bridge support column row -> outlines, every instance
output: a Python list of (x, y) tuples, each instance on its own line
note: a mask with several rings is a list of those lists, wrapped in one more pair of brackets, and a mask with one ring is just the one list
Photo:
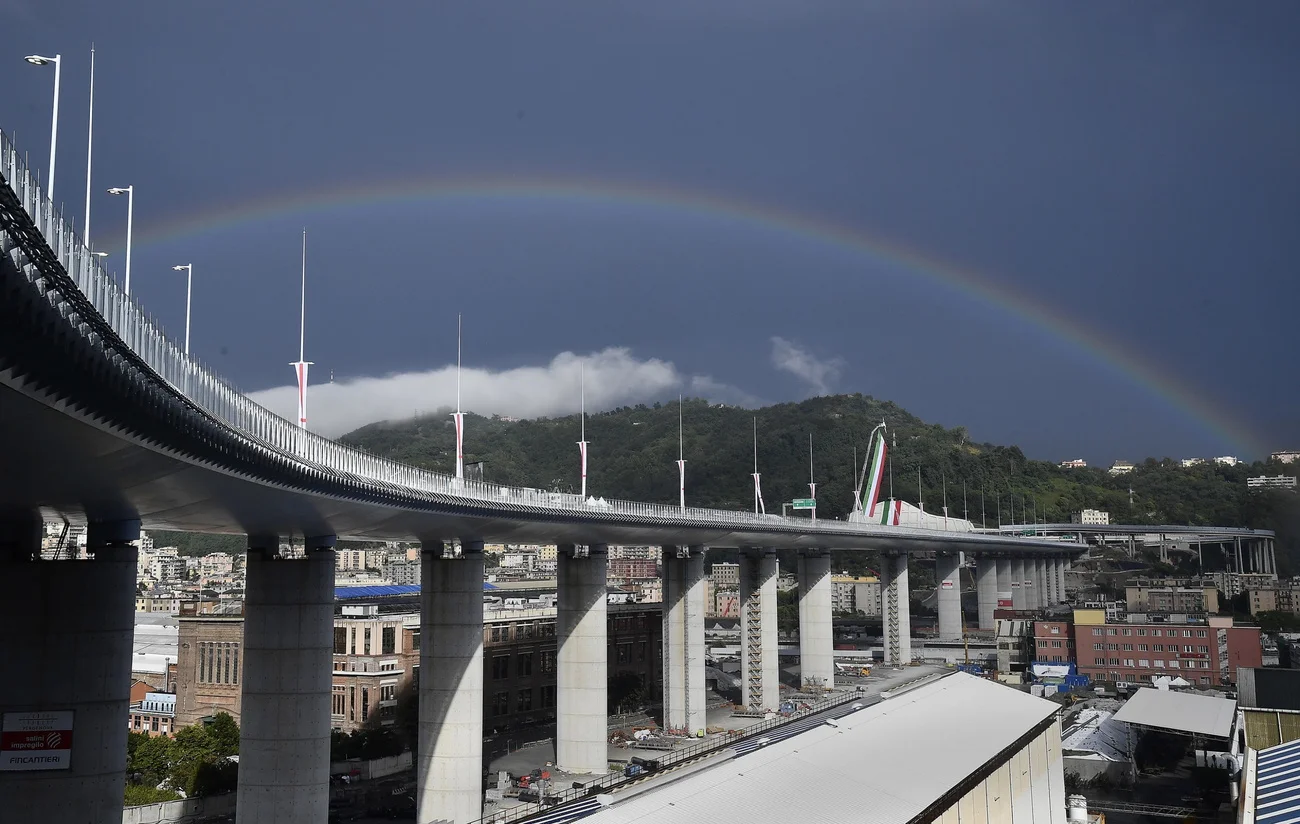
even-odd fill
[(896, 554), (885, 553), (881, 557), (881, 573), (884, 644), (884, 659), (887, 665), (902, 666), (911, 663), (910, 611), (908, 575), (908, 556), (902, 553)]
[[(41, 521), (34, 520), (0, 524), (0, 648), (4, 655), (6, 677), (0, 679), (0, 706), (13, 724), (28, 725), (34, 736), (44, 736), (48, 750), (23, 753), (7, 751), (0, 780), (0, 816), (58, 824), (120, 824), (125, 777), (137, 551), (131, 543), (139, 537), (139, 522), (90, 523), (86, 543), (93, 560), (40, 561)], [(46, 715), (47, 721), (21, 714)], [(57, 731), (63, 742), (50, 738)], [(62, 759), (61, 767), (48, 759)]]
[(833, 689), (835, 678), (832, 618), (833, 606), (831, 559), (827, 552), (798, 556), (800, 668), (802, 686), (807, 687)]
[(237, 813), (240, 824), (315, 824), (328, 816), (335, 557), (333, 536), (307, 539), (305, 559), (279, 558), (279, 537), (250, 537), (247, 557), (241, 710), (241, 729)]
[(557, 764), (564, 771), (574, 773), (605, 773), (608, 768), (608, 729), (607, 606), (606, 579), (608, 546), (595, 543), (584, 548), (561, 544), (557, 549), (557, 723), (556, 742)]
[(994, 613), (997, 605), (998, 595), (998, 573), (999, 561), (987, 555), (982, 555), (976, 558), (976, 583), (978, 618), (978, 625), (980, 629), (991, 630), (995, 628), (995, 622)]
[(741, 603), (742, 694), (744, 707), (753, 710), (777, 709), (780, 702), (779, 671), (776, 612), (778, 565), (775, 551), (765, 550), (757, 555), (752, 551), (741, 550), (739, 562), (740, 595)]
[(1013, 577), (1012, 570), (1012, 561), (1008, 558), (998, 558), (996, 562), (997, 570), (997, 594), (999, 607), (1012, 608), (1012, 581)]
[(421, 555), (421, 631), (417, 773), (417, 821), (423, 824), (435, 822), (466, 824), (482, 817), (483, 781), (483, 576), (484, 566), (482, 541), (461, 541), (459, 553), (440, 542), (425, 542)]
[(704, 637), (705, 597), (704, 546), (680, 548), (676, 546), (663, 546), (662, 551), (664, 585), (663, 678), (665, 725), (670, 729), (687, 731), (692, 734), (706, 728), (705, 650)]
[(938, 637), (942, 640), (954, 640), (962, 638), (961, 570), (959, 553), (955, 552), (937, 552), (936, 557), (936, 575), (938, 626)]

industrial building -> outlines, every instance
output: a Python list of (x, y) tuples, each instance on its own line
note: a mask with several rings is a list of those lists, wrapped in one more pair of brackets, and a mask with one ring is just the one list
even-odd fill
[[(956, 672), (796, 734), (759, 746), (739, 746), (711, 765), (660, 785), (648, 784), (646, 791), (600, 797), (604, 808), (582, 819), (587, 824), (695, 824), (712, 821), (780, 822), (869, 822), (880, 824), (932, 821), (956, 822), (1065, 821), (1066, 807), (1058, 705), (980, 678)], [(918, 742), (942, 742), (942, 746), (923, 746)]]

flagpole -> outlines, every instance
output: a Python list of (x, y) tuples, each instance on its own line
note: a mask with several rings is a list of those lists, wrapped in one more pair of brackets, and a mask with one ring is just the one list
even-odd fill
[(813, 506), (811, 512), (811, 519), (814, 524), (816, 521), (816, 484), (814, 480), (813, 453), (813, 435), (810, 431), (809, 436), (809, 456), (810, 478), (809, 484), (810, 490), (810, 496), (813, 501)]
[(306, 278), (306, 234), (305, 227), (302, 231), (301, 254), (300, 328), (300, 345), (299, 360), (291, 365), (295, 370), (298, 386), (298, 425), (300, 429), (305, 429), (307, 421), (306, 407), (307, 401), (308, 369), (311, 363), (305, 361), (305, 300)]
[(758, 470), (757, 453), (757, 417), (755, 416), (753, 420), (753, 452), (754, 470), (753, 475), (755, 494), (755, 514), (765, 514), (765, 506), (762, 499), (761, 490), (760, 475)]

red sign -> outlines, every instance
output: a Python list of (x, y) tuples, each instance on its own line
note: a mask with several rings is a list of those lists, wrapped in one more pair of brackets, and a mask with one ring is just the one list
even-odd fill
[(1186, 659), (1205, 660), (1209, 658), (1208, 653), (1179, 653), (1176, 657), (1179, 659)]
[(60, 770), (69, 769), (72, 743), (73, 711), (60, 710), (40, 712), (5, 712), (0, 727), (0, 771)]
[(941, 589), (950, 590), (954, 588), (954, 583), (950, 580), (943, 580), (941, 583)]
[(1014, 605), (1012, 599), (1008, 598), (999, 598), (997, 604), (998, 608), (1010, 608)]

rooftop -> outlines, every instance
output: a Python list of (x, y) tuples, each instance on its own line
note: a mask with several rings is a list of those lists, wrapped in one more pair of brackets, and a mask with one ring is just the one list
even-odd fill
[[(644, 824), (694, 824), (705, 821), (787, 822), (814, 821), (826, 824), (899, 824), (918, 818), (985, 765), (997, 759), (1023, 736), (1050, 723), (1058, 711), (1056, 704), (980, 678), (956, 673), (793, 736), (729, 759), (623, 801), (583, 819), (591, 824)], [(915, 742), (941, 740), (945, 746), (922, 748)]]
[(1224, 738), (1230, 737), (1235, 715), (1236, 700), (1149, 688), (1142, 688), (1114, 715), (1116, 721), (1152, 728)]

